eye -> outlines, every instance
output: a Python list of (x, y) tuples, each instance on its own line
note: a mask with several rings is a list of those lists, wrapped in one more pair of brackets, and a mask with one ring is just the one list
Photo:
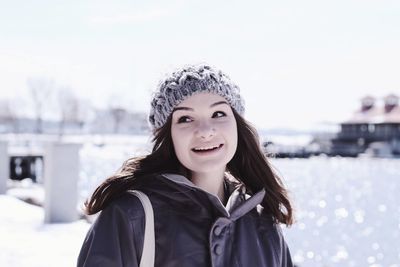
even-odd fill
[(187, 123), (192, 121), (192, 119), (188, 116), (182, 116), (178, 118), (177, 123)]
[(221, 111), (217, 111), (213, 113), (212, 118), (216, 118), (225, 117), (226, 115), (226, 113)]

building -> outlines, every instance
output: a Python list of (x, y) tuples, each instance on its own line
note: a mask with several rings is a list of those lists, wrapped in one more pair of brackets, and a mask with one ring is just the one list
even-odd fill
[(379, 153), (379, 149), (385, 150), (392, 155), (400, 155), (400, 115), (399, 96), (391, 94), (382, 99), (380, 104), (377, 99), (371, 96), (366, 96), (361, 99), (361, 108), (353, 114), (348, 120), (340, 124), (341, 128), (337, 136), (331, 140), (332, 144), (330, 153), (331, 155), (354, 156), (373, 150), (373, 154)]

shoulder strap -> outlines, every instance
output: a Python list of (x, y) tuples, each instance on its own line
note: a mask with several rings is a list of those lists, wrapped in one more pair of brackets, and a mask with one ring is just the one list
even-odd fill
[(155, 252), (155, 244), (154, 221), (154, 215), (152, 205), (147, 195), (141, 191), (135, 190), (129, 190), (128, 192), (134, 195), (139, 198), (143, 206), (145, 214), (145, 229), (143, 247), (142, 254), (139, 267), (150, 267), (154, 266)]

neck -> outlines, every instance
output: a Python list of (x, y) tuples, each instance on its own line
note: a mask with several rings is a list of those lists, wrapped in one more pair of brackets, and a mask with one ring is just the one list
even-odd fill
[(194, 173), (194, 171), (191, 175), (191, 180), (195, 185), (209, 193), (215, 195), (220, 199), (223, 204), (224, 202), (224, 197), (225, 199), (224, 192), (224, 172), (212, 173)]

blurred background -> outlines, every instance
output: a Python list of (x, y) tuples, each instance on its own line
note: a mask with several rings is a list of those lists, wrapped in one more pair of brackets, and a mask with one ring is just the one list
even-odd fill
[(400, 266), (400, 207), (397, 195), (400, 177), (400, 2), (387, 0), (287, 1), (121, 1), (50, 1), (46, 0), (0, 2), (0, 266), (73, 266), (91, 220), (82, 214), (83, 202), (100, 182), (116, 171), (127, 158), (148, 153), (151, 149), (151, 136), (147, 121), (151, 93), (163, 75), (185, 64), (208, 63), (226, 72), (239, 86), (246, 102), (246, 118), (258, 129), (263, 147), (288, 187), (295, 205), (297, 222), (293, 227), (283, 229), (295, 263), (299, 266)]

